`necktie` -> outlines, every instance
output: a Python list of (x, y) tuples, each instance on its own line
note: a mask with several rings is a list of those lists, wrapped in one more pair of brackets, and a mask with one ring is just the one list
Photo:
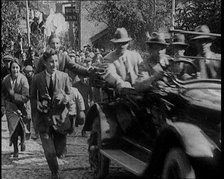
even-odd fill
[(50, 82), (48, 91), (51, 98), (52, 100), (53, 96), (54, 89), (53, 84), (53, 77), (51, 75), (50, 80)]

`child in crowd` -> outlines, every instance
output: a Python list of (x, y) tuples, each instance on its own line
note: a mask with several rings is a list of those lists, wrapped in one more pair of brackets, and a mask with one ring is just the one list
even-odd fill
[[(74, 129), (75, 126), (73, 125), (75, 124), (74, 121), (79, 120), (76, 122), (80, 125), (84, 124), (85, 116), (85, 104), (82, 96), (76, 87), (71, 87), (71, 102), (69, 110), (69, 117), (71, 124), (71, 129), (69, 131), (70, 134), (73, 133)], [(78, 127), (77, 125), (76, 127)]]
[[(88, 83), (88, 79), (83, 77), (84, 76), (79, 76), (80, 79), (81, 80), (73, 84), (73, 87), (77, 88), (81, 94), (83, 98), (85, 106), (85, 114), (87, 114), (87, 112), (90, 106), (91, 106), (91, 102), (92, 96), (91, 89)], [(86, 136), (85, 130), (84, 132), (82, 129), (82, 136)], [(80, 119), (76, 120), (76, 121), (80, 121), (78, 120)], [(76, 125), (77, 126), (78, 126), (77, 122)], [(78, 116), (77, 116), (78, 118), (80, 117)]]

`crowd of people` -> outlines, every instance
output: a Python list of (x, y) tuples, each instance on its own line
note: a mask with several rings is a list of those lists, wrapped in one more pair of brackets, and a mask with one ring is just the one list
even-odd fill
[[(115, 33), (114, 38), (110, 40), (114, 45), (114, 50), (106, 54), (103, 49), (92, 48), (88, 45), (84, 47), (82, 51), (67, 50), (62, 50), (60, 38), (53, 33), (48, 40), (48, 46), (44, 53), (37, 57), (34, 49), (29, 48), (27, 57), (24, 55), (19, 59), (12, 55), (4, 55), (2, 58), (2, 90), (1, 113), (6, 115), (8, 123), (10, 135), (10, 146), (13, 145), (14, 149), (13, 157), (18, 157), (18, 138), (20, 135), (21, 141), (21, 151), (25, 151), (25, 144), (26, 134), (30, 129), (26, 124), (32, 121), (31, 130), (31, 138), (35, 140), (40, 138), (49, 167), (52, 173), (52, 178), (60, 178), (57, 157), (61, 158), (65, 156), (67, 151), (66, 146), (66, 139), (67, 135), (74, 133), (74, 128), (85, 123), (85, 117), (91, 105), (96, 102), (93, 91), (89, 83), (89, 78), (97, 72), (95, 66), (102, 64), (107, 64), (105, 70), (101, 75), (104, 80), (112, 86), (120, 94), (124, 88), (132, 88), (138, 91), (144, 91), (154, 86), (157, 80), (162, 79), (164, 70), (169, 63), (170, 59), (179, 59), (183, 58), (185, 49), (188, 45), (183, 34), (176, 34), (170, 44), (166, 41), (163, 33), (156, 32), (152, 33), (150, 38), (146, 41), (148, 58), (144, 60), (138, 52), (128, 49), (129, 43), (132, 39), (125, 28), (118, 28)], [(221, 55), (213, 53), (210, 48), (215, 37), (207, 34), (211, 33), (206, 25), (201, 25), (195, 29), (195, 31), (205, 33), (205, 35), (197, 35), (190, 40), (195, 45), (199, 59), (187, 59), (196, 65), (198, 70), (198, 78), (216, 78), (220, 79), (221, 69), (219, 60), (208, 60), (211, 59), (221, 59)], [(179, 68), (182, 70), (182, 80), (191, 79), (190, 72), (187, 66), (180, 64)], [(166, 50), (169, 45), (173, 48), (173, 55), (166, 54)], [(82, 130), (82, 136), (86, 136), (85, 130)]]

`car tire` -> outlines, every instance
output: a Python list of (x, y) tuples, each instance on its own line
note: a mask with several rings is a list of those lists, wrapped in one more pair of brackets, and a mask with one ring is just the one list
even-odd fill
[(194, 179), (196, 178), (194, 170), (187, 156), (184, 152), (184, 151), (179, 148), (172, 148), (167, 154), (164, 163), (162, 173), (162, 179), (178, 179), (182, 178), (189, 179)]
[(100, 122), (99, 118), (95, 118), (92, 127), (92, 129), (89, 140), (89, 160), (91, 168), (93, 171), (94, 175), (94, 179), (101, 179), (105, 178), (109, 171), (109, 168), (110, 160), (99, 152), (102, 146), (101, 143), (101, 137)]

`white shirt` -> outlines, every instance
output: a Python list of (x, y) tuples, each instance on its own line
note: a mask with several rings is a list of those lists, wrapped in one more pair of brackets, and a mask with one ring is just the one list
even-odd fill
[(45, 69), (46, 75), (47, 88), (48, 87), (50, 86), (50, 79), (52, 75), (53, 83), (54, 85), (55, 77), (55, 71), (53, 74), (49, 74)]

